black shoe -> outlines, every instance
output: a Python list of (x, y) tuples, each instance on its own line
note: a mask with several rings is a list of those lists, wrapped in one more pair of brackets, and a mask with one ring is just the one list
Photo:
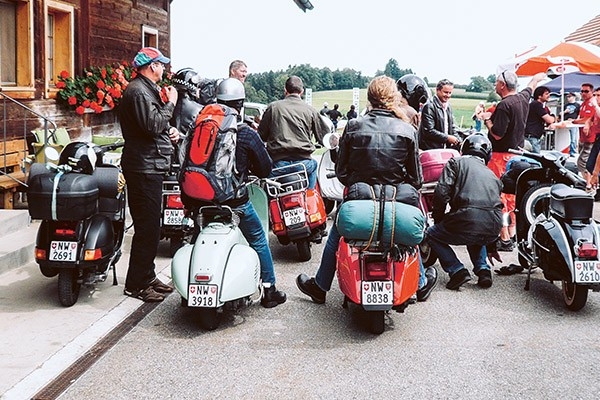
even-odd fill
[(427, 267), (425, 270), (425, 274), (427, 281), (425, 285), (420, 289), (416, 293), (418, 302), (423, 302), (427, 300), (431, 293), (434, 287), (436, 286), (438, 276), (436, 267)]
[(497, 241), (496, 247), (497, 251), (502, 252), (512, 252), (514, 249), (514, 244), (512, 240), (510, 239), (506, 241), (499, 239)]
[(274, 284), (269, 287), (264, 288), (263, 296), (261, 300), (261, 305), (266, 308), (272, 308), (277, 306), (277, 305), (285, 303), (286, 299), (286, 294), (282, 291), (278, 291)]
[(324, 304), (326, 299), (326, 292), (319, 288), (316, 283), (314, 278), (310, 278), (305, 274), (299, 274), (296, 280), (296, 283), (299, 290), (310, 297), (311, 297), (312, 301), (318, 304)]
[(479, 278), (478, 279), (477, 285), (483, 288), (488, 288), (492, 286), (492, 275), (490, 270), (488, 269), (482, 269), (477, 274)]
[(471, 280), (471, 276), (469, 272), (464, 268), (462, 268), (451, 276), (449, 281), (446, 285), (446, 288), (452, 290), (458, 290), (462, 285)]

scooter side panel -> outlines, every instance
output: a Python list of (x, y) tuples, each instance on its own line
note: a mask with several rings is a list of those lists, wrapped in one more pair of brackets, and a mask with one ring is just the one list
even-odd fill
[(418, 288), (419, 274), (419, 265), (418, 252), (413, 255), (408, 255), (404, 261), (394, 262), (394, 305), (400, 305), (412, 297), (416, 292)]
[(258, 215), (264, 230), (268, 239), (269, 229), (269, 200), (265, 191), (259, 186), (255, 184), (251, 184), (247, 186), (247, 187), (250, 200), (255, 210)]
[(225, 266), (221, 287), (220, 301), (225, 302), (242, 298), (253, 294), (257, 291), (260, 277), (260, 262), (257, 254), (253, 249), (248, 246), (237, 244), (231, 250)]
[(194, 245), (186, 244), (181, 248), (179, 249), (172, 259), (171, 266), (171, 274), (173, 283), (177, 291), (183, 298), (187, 299), (188, 295), (188, 289), (190, 266), (191, 258)]
[[(533, 239), (535, 243), (539, 243), (536, 254), (540, 259), (538, 262), (539, 266), (544, 272), (545, 277), (550, 280), (565, 280), (572, 281), (573, 258), (567, 237), (563, 229), (558, 221), (551, 217), (537, 222), (533, 231)], [(549, 254), (542, 248), (555, 249)]]
[(353, 251), (352, 247), (345, 242), (342, 237), (336, 254), (337, 262), (337, 271), (338, 281), (341, 292), (353, 302), (360, 305), (361, 299), (361, 286), (362, 280), (360, 268), (359, 255), (358, 251)]

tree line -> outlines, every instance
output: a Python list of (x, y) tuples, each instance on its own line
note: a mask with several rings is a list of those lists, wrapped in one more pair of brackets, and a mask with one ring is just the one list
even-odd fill
[[(299, 76), (303, 81), (306, 88), (310, 88), (315, 92), (319, 91), (351, 89), (355, 87), (366, 88), (372, 77), (364, 76), (361, 72), (350, 68), (338, 69), (333, 71), (329, 68), (318, 68), (312, 67), (308, 64), (290, 66), (285, 70), (263, 72), (249, 74), (246, 81), (246, 100), (265, 104), (284, 98), (284, 85), (288, 77), (294, 75)], [(481, 76), (472, 77), (469, 85), (454, 85), (458, 88), (463, 88), (468, 92), (478, 93), (493, 90), (496, 77), (492, 74), (485, 78)], [(411, 68), (404, 69), (399, 67), (397, 60), (391, 58), (383, 69), (376, 72), (375, 76), (386, 75), (396, 80), (406, 74), (414, 73)], [(429, 86), (435, 86), (436, 82), (428, 82), (427, 77), (422, 77)]]

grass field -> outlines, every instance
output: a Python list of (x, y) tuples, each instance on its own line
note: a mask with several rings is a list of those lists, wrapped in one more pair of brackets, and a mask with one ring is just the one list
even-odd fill
[[(488, 93), (482, 93), (476, 94), (472, 93), (466, 94), (464, 90), (455, 88), (453, 92), (454, 96), (450, 100), (454, 115), (455, 125), (461, 128), (470, 128), (474, 124), (471, 117), (478, 102), (487, 98)], [(330, 110), (336, 102), (340, 106), (340, 110), (344, 116), (352, 103), (352, 89), (346, 90), (328, 91), (312, 92), (312, 105), (319, 111), (322, 107), (324, 102), (328, 102)], [(366, 89), (361, 89), (359, 97), (359, 114), (367, 104)], [(491, 104), (486, 101), (486, 107)], [(431, 91), (433, 96), (434, 90)], [(469, 97), (463, 97), (468, 95)]]

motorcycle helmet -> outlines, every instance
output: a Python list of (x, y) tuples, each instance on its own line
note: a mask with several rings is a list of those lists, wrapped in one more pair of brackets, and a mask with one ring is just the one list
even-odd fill
[(82, 142), (71, 142), (61, 152), (59, 160), (59, 165), (70, 165), (75, 172), (79, 172), (87, 174), (93, 174), (97, 161), (97, 155), (94, 149), (95, 145)]
[(175, 73), (172, 79), (173, 85), (178, 91), (185, 92), (187, 91), (189, 94), (195, 98), (198, 98), (198, 92), (200, 88), (200, 84), (201, 78), (192, 68), (183, 68)]
[(243, 107), (243, 103), (245, 99), (245, 90), (244, 86), (242, 82), (235, 78), (228, 78), (223, 80), (219, 83), (217, 87), (216, 94), (217, 102), (223, 104), (227, 105), (234, 108), (239, 111)]
[(480, 133), (474, 133), (467, 137), (463, 143), (461, 147), (461, 155), (471, 155), (479, 157), (483, 159), (487, 165), (491, 157), (492, 149), (492, 145), (488, 138)]
[(416, 111), (420, 111), (420, 106), (426, 102), (429, 97), (429, 89), (425, 81), (416, 75), (412, 74), (404, 74), (397, 82), (397, 87), (410, 106), (414, 108)]

